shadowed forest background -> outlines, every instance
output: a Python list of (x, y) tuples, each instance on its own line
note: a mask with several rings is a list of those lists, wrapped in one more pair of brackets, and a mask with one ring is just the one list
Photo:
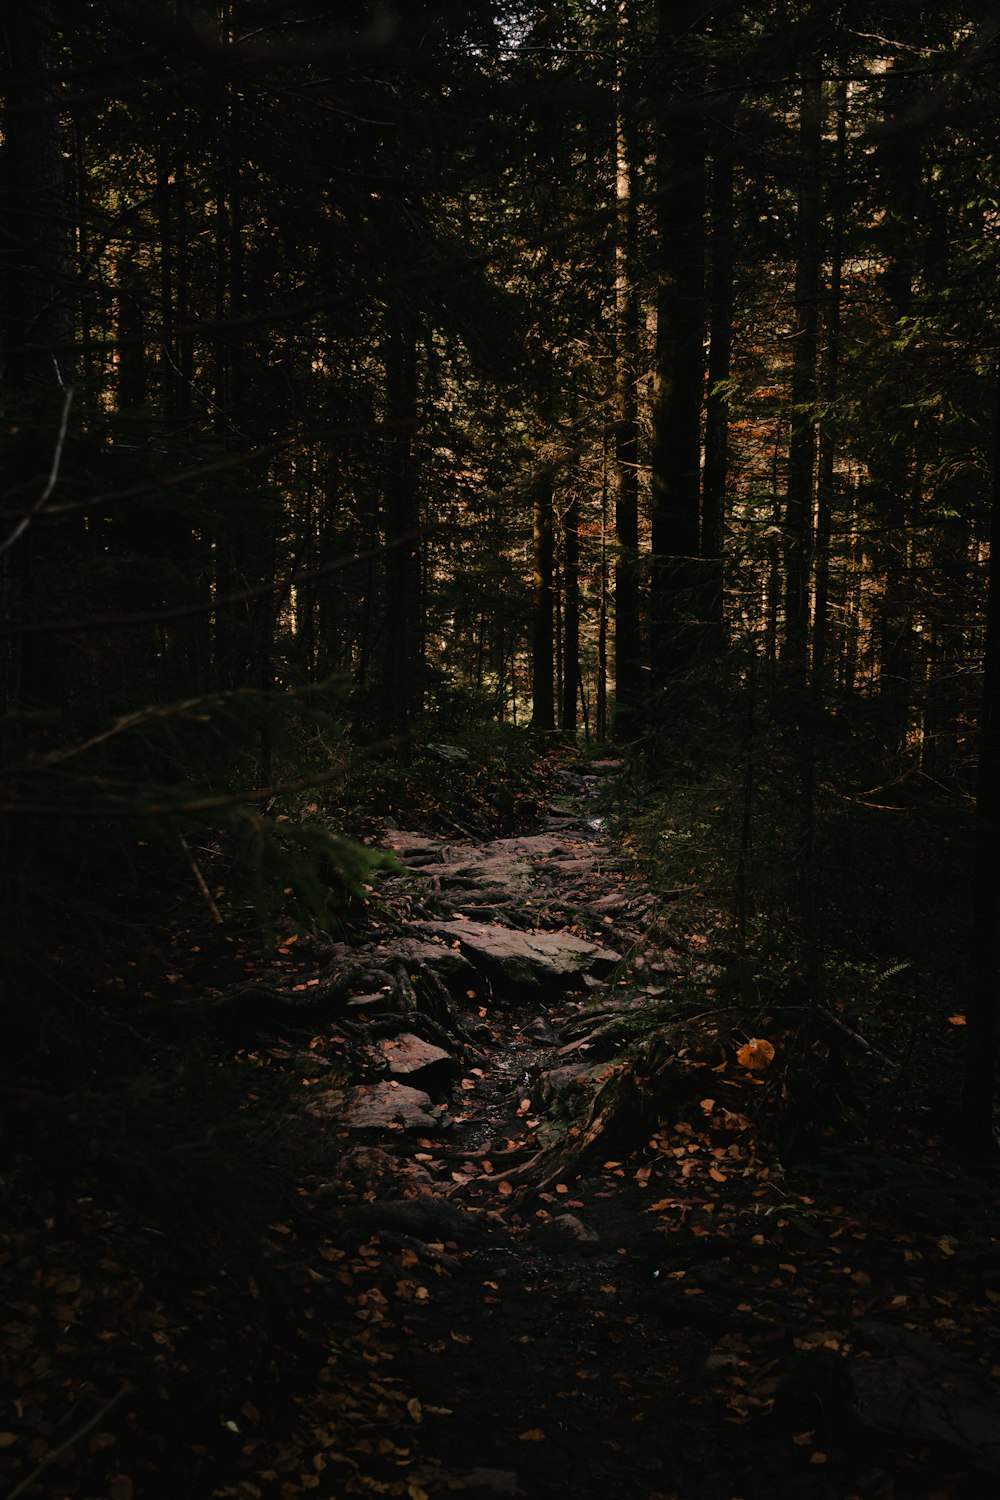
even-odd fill
[(196, 997), (231, 980), (233, 937), (272, 952), (277, 932), (358, 934), (371, 919), (383, 824), (482, 839), (534, 828), (553, 763), (594, 750), (621, 760), (601, 813), (654, 893), (697, 892), (725, 940), (718, 1000), (750, 1014), (786, 1006), (796, 1017), (768, 1130), (782, 1153), (865, 1158), (870, 1188), (895, 1149), (987, 1162), (994, 1147), (1000, 774), (1000, 587), (989, 588), (1000, 504), (1000, 19), (993, 4), (676, 3), (360, 3), (9, 0), (0, 6), (0, 911), (0, 1115), (9, 1229), (41, 1193), (49, 1223), (84, 1200), (109, 1216), (184, 1217), (193, 1264), (224, 1251), (248, 1264), (283, 1095), (245, 1114), (246, 1060), (221, 1062)]

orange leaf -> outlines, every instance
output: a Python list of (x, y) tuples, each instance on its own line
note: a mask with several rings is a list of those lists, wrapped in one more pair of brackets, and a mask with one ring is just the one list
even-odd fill
[(967, 1023), (966, 1015), (960, 1014), (949, 1016), (948, 1020), (948, 1024), (958, 1027), (965, 1026)]
[(737, 1053), (737, 1061), (744, 1067), (752, 1071), (763, 1071), (768, 1067), (775, 1055), (775, 1050), (772, 1044), (766, 1040), (752, 1037)]
[(519, 1435), (518, 1441), (525, 1441), (536, 1442), (545, 1440), (545, 1434), (543, 1430), (539, 1428), (535, 1428), (527, 1430)]

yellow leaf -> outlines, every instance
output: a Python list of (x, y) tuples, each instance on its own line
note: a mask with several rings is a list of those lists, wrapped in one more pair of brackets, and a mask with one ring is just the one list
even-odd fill
[(9, 1431), (4, 1431), (0, 1433), (0, 1449), (6, 1448), (13, 1445), (18, 1441), (17, 1435)]
[(415, 1397), (409, 1399), (406, 1404), (407, 1411), (416, 1424), (422, 1422), (423, 1414), (421, 1402)]
[(772, 1044), (766, 1040), (758, 1038), (751, 1038), (737, 1053), (737, 1060), (743, 1067), (753, 1071), (762, 1071), (766, 1069), (775, 1056), (775, 1050)]
[(520, 1434), (518, 1440), (536, 1442), (545, 1440), (545, 1434), (543, 1430), (539, 1428), (534, 1428), (526, 1431)]
[(952, 1236), (942, 1236), (937, 1242), (937, 1246), (943, 1255), (949, 1257), (954, 1255), (957, 1242)]
[(429, 1500), (428, 1493), (417, 1481), (411, 1478), (408, 1483), (407, 1492), (409, 1500)]

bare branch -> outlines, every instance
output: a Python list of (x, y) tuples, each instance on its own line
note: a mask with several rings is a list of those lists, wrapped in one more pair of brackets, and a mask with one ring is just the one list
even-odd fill
[(60, 424), (48, 479), (42, 491), (29, 511), (24, 514), (6, 540), (0, 546), (0, 556), (9, 551), (26, 531), (34, 519), (45, 510), (46, 504), (54, 491), (57, 481), (68, 428), (69, 414), (74, 394), (73, 386), (65, 388)]

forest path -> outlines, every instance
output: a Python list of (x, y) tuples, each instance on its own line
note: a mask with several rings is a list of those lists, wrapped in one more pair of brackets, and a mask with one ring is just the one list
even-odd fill
[[(949, 1247), (916, 1249), (914, 1235), (882, 1232), (792, 1190), (778, 1167), (758, 1159), (754, 1114), (768, 1057), (747, 1054), (711, 1013), (720, 970), (699, 930), (675, 930), (650, 892), (625, 875), (605, 840), (595, 798), (608, 765), (561, 771), (563, 789), (539, 834), (513, 839), (447, 841), (390, 827), (384, 841), (408, 869), (381, 877), (371, 898), (385, 925), (365, 946), (328, 948), (321, 992), (334, 974), (344, 1027), (313, 1046), (345, 1046), (362, 1080), (326, 1089), (318, 1072), (306, 1111), (340, 1142), (335, 1166), (306, 1184), (316, 1227), (327, 1231), (313, 1275), (324, 1284), (323, 1336), (333, 1348), (284, 1445), (255, 1452), (253, 1467), (271, 1476), (315, 1463), (327, 1494), (438, 1495), (726, 1500), (759, 1496), (972, 1495), (979, 1471), (1000, 1472), (994, 1415), (979, 1382), (990, 1357), (988, 1339), (972, 1365), (915, 1328), (908, 1314), (919, 1298), (934, 1297), (950, 1324), (960, 1296), (947, 1276)], [(707, 1018), (663, 1020), (679, 996), (702, 995)], [(944, 1457), (928, 1467), (929, 1441)]]

